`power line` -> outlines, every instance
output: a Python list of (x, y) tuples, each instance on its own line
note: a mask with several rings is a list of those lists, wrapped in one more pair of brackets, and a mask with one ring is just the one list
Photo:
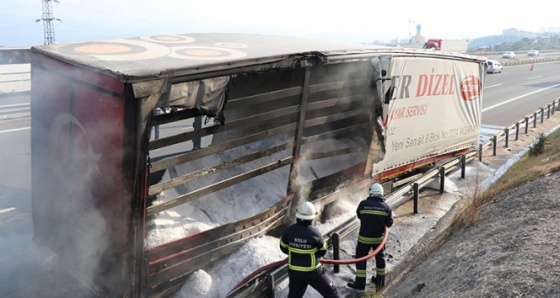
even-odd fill
[(18, 5), (20, 6), (4, 7), (0, 7), (0, 11), (11, 10), (20, 8), (29, 6), (33, 6), (37, 4), (34, 3), (27, 3), (29, 4)]
[(0, 27), (0, 31), (7, 29), (16, 28), (21, 28), (22, 26), (26, 26), (35, 25), (35, 22), (29, 21), (27, 22), (15, 24), (10, 24), (12, 25), (4, 27)]
[(132, 18), (127, 15), (123, 15), (115, 14), (111, 12), (100, 10), (84, 6), (65, 2), (64, 4), (68, 6), (72, 6), (84, 10), (98, 13), (101, 15), (96, 18), (113, 19), (120, 19), (118, 20), (126, 19), (140, 23), (146, 25), (152, 25), (165, 28), (174, 29), (183, 27), (185, 25), (173, 24), (168, 24), (168, 19), (165, 23), (160, 22), (156, 22), (143, 19)]

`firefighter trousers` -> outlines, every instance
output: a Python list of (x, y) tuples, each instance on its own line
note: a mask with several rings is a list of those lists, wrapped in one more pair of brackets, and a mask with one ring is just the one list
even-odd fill
[(339, 296), (332, 280), (328, 276), (325, 268), (321, 266), (321, 267), (311, 272), (301, 272), (289, 270), (289, 293), (288, 298), (299, 298), (303, 297), (308, 286), (312, 287), (320, 293), (323, 297), (330, 298), (338, 298)]
[[(367, 261), (368, 260), (356, 263), (356, 275), (355, 284), (361, 287), (365, 287), (367, 274), (366, 272), (367, 266)], [(386, 269), (385, 252), (384, 254), (385, 247), (383, 247), (375, 257), (376, 271), (376, 275), (386, 275)], [(365, 244), (358, 242), (356, 248), (356, 258), (360, 258), (369, 254), (371, 250), (376, 250), (379, 244)]]

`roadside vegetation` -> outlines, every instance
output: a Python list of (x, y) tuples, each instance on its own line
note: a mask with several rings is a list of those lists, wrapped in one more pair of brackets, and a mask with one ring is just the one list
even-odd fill
[(480, 51), (484, 48), (488, 51), (499, 52), (507, 51), (524, 52), (531, 50), (538, 50), (543, 53), (546, 52), (555, 52), (560, 50), (560, 34), (550, 33), (551, 34), (546, 34), (536, 37), (521, 37), (506, 35), (502, 35), (488, 36), (474, 39), (469, 42), (469, 50), (473, 53)]
[(558, 51), (560, 48), (560, 35), (556, 34), (552, 34), (544, 38), (531, 38), (527, 37), (517, 41), (513, 42), (506, 42), (498, 46), (498, 50), (507, 51), (505, 50), (514, 51), (526, 51), (534, 49), (542, 52), (547, 51)]
[(466, 206), (466, 209), (456, 223), (459, 222), (469, 225), (476, 223), (479, 217), (480, 207), (485, 203), (492, 200), (493, 198), (507, 190), (515, 188), (527, 183), (554, 172), (560, 170), (560, 151), (557, 149), (560, 148), (560, 131), (557, 131), (547, 136), (541, 134), (531, 146), (526, 154), (515, 163), (490, 187), (482, 193), (479, 181), (471, 196), (472, 202)]
[(549, 174), (556, 171), (560, 170), (560, 151), (557, 149), (560, 148), (560, 131), (557, 131), (546, 137), (541, 134), (534, 144), (530, 148), (528, 152), (518, 161), (489, 189), (484, 193), (488, 198), (492, 198), (505, 190), (517, 187), (528, 182)]

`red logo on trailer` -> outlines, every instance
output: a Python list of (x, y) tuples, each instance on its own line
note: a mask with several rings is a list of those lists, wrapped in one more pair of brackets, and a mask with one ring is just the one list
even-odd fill
[(464, 79), (463, 80), (460, 85), (460, 94), (462, 99), (466, 101), (472, 101), (478, 99), (481, 91), (482, 89), (482, 85), (479, 78), (478, 78), (474, 76), (469, 76)]

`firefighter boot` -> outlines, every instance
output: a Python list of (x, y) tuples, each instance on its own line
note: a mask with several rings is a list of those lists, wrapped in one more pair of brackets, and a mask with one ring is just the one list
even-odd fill
[(372, 282), (375, 283), (376, 289), (376, 291), (378, 291), (385, 286), (385, 275), (378, 275), (374, 277), (372, 277)]
[(358, 290), (365, 290), (365, 278), (356, 278), (356, 281), (352, 282), (350, 282), (346, 285), (349, 287)]

